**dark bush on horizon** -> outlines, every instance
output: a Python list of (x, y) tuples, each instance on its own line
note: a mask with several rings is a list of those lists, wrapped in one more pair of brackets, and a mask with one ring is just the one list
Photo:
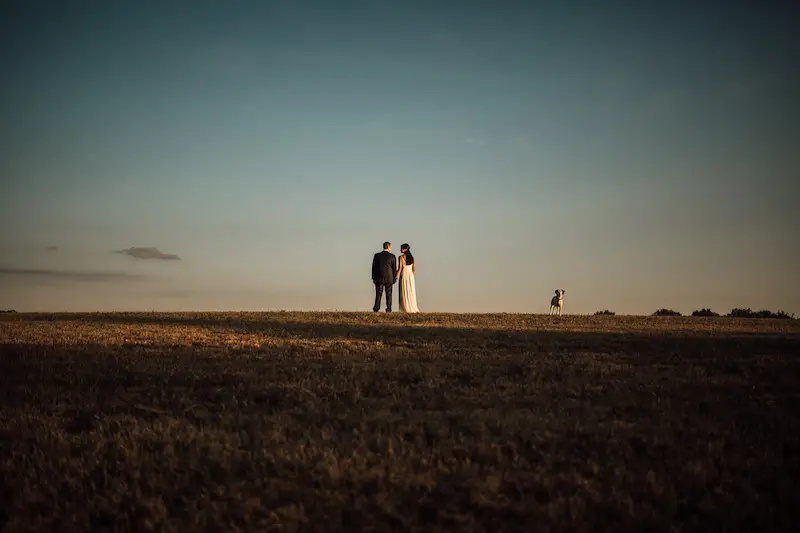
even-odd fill
[(698, 317), (719, 317), (720, 315), (708, 308), (704, 308), (702, 309), (693, 311), (691, 316)]
[(768, 310), (753, 311), (749, 308), (745, 309), (741, 308), (735, 308), (726, 316), (740, 318), (759, 318), (782, 319), (794, 319), (794, 314), (789, 314), (784, 311), (778, 311), (776, 314)]
[(673, 310), (663, 308), (654, 312), (652, 316), (681, 316), (681, 313), (678, 312)]
[(615, 312), (614, 312), (607, 309), (606, 310), (598, 311), (593, 314), (597, 316), (602, 315), (608, 315), (610, 316), (615, 315)]

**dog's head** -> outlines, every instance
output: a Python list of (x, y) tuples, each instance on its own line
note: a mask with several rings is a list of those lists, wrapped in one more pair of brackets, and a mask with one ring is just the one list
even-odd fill
[(557, 295), (560, 299), (562, 297), (565, 292), (565, 290), (563, 289), (556, 289), (555, 291), (556, 297)]

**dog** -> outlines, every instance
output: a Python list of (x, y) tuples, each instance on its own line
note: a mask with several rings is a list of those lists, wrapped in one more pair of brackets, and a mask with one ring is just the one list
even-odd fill
[(555, 289), (555, 296), (551, 299), (550, 312), (551, 316), (555, 311), (560, 316), (562, 313), (564, 300), (563, 296), (566, 290), (563, 289)]

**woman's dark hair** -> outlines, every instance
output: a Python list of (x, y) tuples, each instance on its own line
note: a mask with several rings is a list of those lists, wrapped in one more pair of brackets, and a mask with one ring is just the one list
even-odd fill
[(410, 249), (410, 245), (406, 243), (405, 243), (400, 246), (401, 251), (405, 256), (407, 265), (410, 265), (414, 263), (414, 258), (412, 254)]

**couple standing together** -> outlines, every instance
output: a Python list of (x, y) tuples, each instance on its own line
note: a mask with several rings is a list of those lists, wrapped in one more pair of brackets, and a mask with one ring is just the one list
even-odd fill
[(386, 292), (386, 312), (391, 312), (392, 302), (392, 291), (394, 283), (400, 278), (400, 291), (399, 298), (401, 312), (416, 313), (420, 312), (417, 306), (415, 283), (416, 262), (408, 244), (402, 244), (400, 249), (401, 253), (398, 259), (391, 252), (392, 246), (390, 242), (383, 242), (383, 251), (374, 255), (372, 266), (372, 279), (376, 291), (373, 312), (379, 312), (382, 294)]

